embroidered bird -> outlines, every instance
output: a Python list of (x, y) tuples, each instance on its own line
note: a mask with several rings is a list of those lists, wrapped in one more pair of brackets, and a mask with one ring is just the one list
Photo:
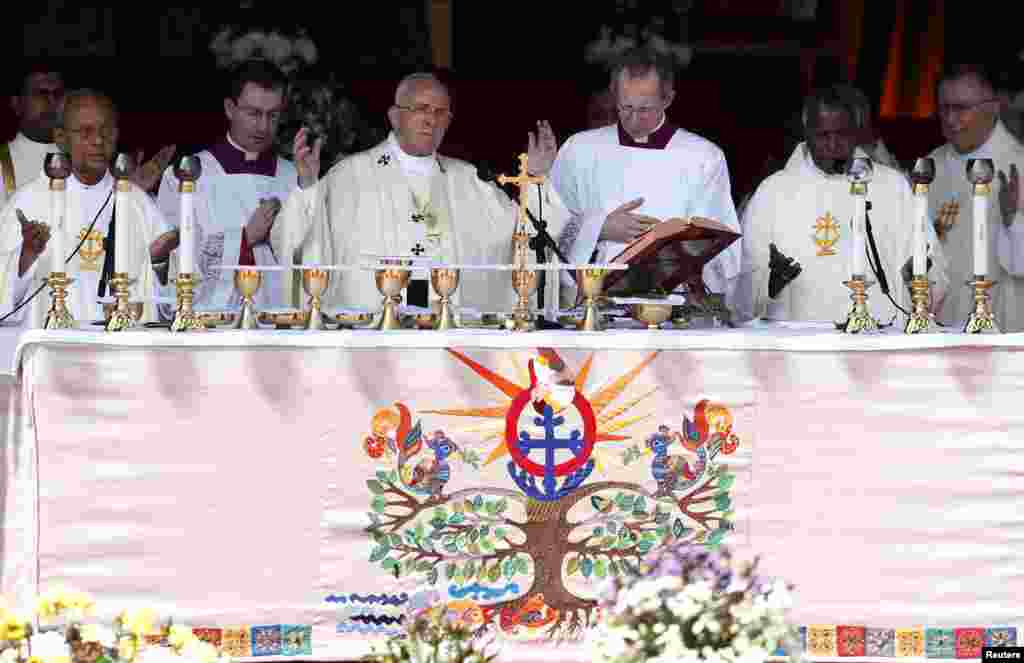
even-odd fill
[(530, 380), (531, 399), (535, 411), (539, 414), (543, 414), (545, 405), (549, 405), (555, 414), (572, 404), (576, 393), (576, 387), (574, 382), (562, 375), (560, 371), (556, 369), (550, 357), (539, 355), (530, 360), (528, 365)]
[(458, 451), (457, 445), (446, 436), (443, 431), (435, 431), (426, 446), (433, 451), (433, 458), (426, 458), (418, 462), (414, 469), (409, 483), (411, 487), (429, 495), (434, 498), (440, 497), (446, 484), (450, 479), (451, 473), (448, 458)]
[[(694, 484), (703, 471), (706, 463), (706, 453), (701, 445), (692, 450), (689, 444), (677, 433), (672, 433), (668, 427), (662, 424), (657, 432), (648, 437), (646, 444), (649, 451), (655, 456), (651, 463), (651, 474), (659, 486), (656, 495), (660, 497), (670, 495), (673, 491), (684, 490)], [(682, 455), (669, 455), (669, 448), (676, 440), (692, 451), (696, 451), (698, 457), (695, 464), (692, 468), (689, 463)]]

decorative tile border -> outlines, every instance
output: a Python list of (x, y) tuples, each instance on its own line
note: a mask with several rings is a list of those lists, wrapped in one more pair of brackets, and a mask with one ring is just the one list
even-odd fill
[[(1024, 645), (1024, 639), (1019, 638), (1020, 632), (1017, 626), (981, 627), (976, 626), (951, 628), (943, 627), (883, 628), (851, 625), (812, 625), (800, 627), (797, 645), (802, 653), (814, 659), (866, 658), (871, 659), (943, 659), (980, 660), (983, 647), (1006, 647)], [(773, 653), (773, 657), (784, 657), (788, 654), (781, 646)]]

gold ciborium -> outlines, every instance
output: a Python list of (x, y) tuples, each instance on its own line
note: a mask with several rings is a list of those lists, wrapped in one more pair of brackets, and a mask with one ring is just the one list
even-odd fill
[(378, 318), (371, 324), (370, 328), (380, 330), (397, 330), (402, 328), (398, 307), (402, 300), (401, 292), (406, 288), (411, 277), (411, 260), (405, 259), (382, 260), (385, 266), (375, 271), (375, 282), (378, 290), (383, 296), (383, 307)]
[(132, 282), (127, 273), (121, 272), (115, 272), (109, 283), (113, 286), (116, 305), (105, 327), (105, 331), (112, 332), (123, 331), (135, 327), (137, 323), (136, 319), (132, 316), (129, 303), (130, 291), (129, 287)]
[(200, 331), (206, 331), (206, 326), (194, 310), (193, 306), (194, 290), (200, 279), (193, 273), (179, 273), (176, 280), (176, 286), (177, 302), (175, 318), (171, 326), (171, 332)]
[(444, 331), (458, 328), (453, 311), (453, 306), (451, 302), (451, 296), (457, 289), (460, 278), (460, 271), (457, 269), (442, 267), (431, 268), (431, 283), (435, 291), (440, 296), (440, 309), (433, 327), (435, 330)]
[(646, 324), (648, 329), (653, 330), (659, 329), (661, 324), (668, 320), (671, 316), (672, 312), (672, 304), (668, 303), (650, 302), (631, 304), (633, 318)]
[(512, 286), (520, 298), (514, 307), (511, 328), (515, 331), (530, 331), (534, 329), (534, 319), (530, 309), (530, 296), (536, 290), (538, 283), (538, 275), (536, 271), (525, 269), (514, 269), (512, 273)]
[(65, 272), (51, 272), (47, 279), (52, 295), (50, 307), (48, 311), (44, 329), (71, 329), (75, 327), (75, 320), (66, 304), (66, 289), (75, 280), (68, 277)]
[(598, 302), (603, 290), (603, 283), (609, 270), (593, 267), (589, 267), (578, 270), (578, 280), (584, 299), (584, 316), (579, 328), (584, 331), (602, 331), (604, 327), (599, 309)]
[(309, 297), (309, 311), (306, 330), (324, 330), (324, 324), (321, 307), (321, 298), (330, 281), (330, 274), (327, 270), (316, 268), (303, 269), (303, 289)]
[(262, 276), (260, 271), (252, 269), (237, 269), (234, 274), (234, 284), (237, 291), (242, 296), (242, 307), (232, 328), (251, 330), (258, 328), (258, 316), (254, 306), (253, 297), (260, 288), (262, 281)]

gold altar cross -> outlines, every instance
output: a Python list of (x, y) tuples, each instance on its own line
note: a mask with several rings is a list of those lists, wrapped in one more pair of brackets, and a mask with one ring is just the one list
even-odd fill
[(511, 184), (519, 187), (519, 220), (520, 224), (524, 229), (526, 226), (526, 211), (528, 204), (528, 187), (532, 184), (542, 184), (545, 180), (545, 176), (531, 176), (528, 172), (528, 155), (525, 153), (521, 153), (518, 158), (520, 165), (518, 176), (514, 177), (507, 176), (502, 174), (498, 176), (497, 181), (502, 185)]

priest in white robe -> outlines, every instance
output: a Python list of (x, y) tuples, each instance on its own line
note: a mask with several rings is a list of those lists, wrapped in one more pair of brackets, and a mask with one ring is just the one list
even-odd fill
[[(731, 194), (729, 172), (723, 151), (710, 141), (673, 125), (664, 114), (674, 98), (674, 75), (671, 65), (654, 53), (642, 49), (626, 53), (611, 74), (611, 90), (617, 102), (618, 124), (574, 134), (560, 149), (552, 171), (552, 182), (572, 216), (559, 242), (568, 260), (573, 263), (608, 262), (653, 224), (671, 218), (704, 217), (719, 221), (739, 234), (740, 230)], [(706, 265), (703, 274), (705, 285), (713, 292), (724, 294), (730, 308), (740, 267), (741, 250), (738, 240)], [(563, 276), (562, 282), (569, 290), (564, 299), (575, 299), (575, 286)]]
[[(279, 220), (271, 229), (271, 246), (277, 256), (293, 256), (297, 263), (355, 265), (367, 262), (369, 255), (413, 255), (454, 264), (508, 264), (512, 261), (511, 240), (519, 207), (492, 183), (483, 181), (470, 163), (440, 155), (437, 151), (452, 118), (451, 100), (446, 88), (438, 79), (426, 74), (413, 74), (399, 83), (389, 117), (393, 131), (385, 141), (366, 151), (344, 158), (317, 182), (315, 178), (319, 168), (319, 145), (307, 146), (304, 128), (297, 135), (295, 145), (296, 163), (303, 188), (289, 197)], [(458, 304), (482, 311), (509, 311), (516, 300), (509, 272), (463, 271), (455, 299)], [(334, 272), (325, 303), (332, 307), (379, 308), (382, 298), (375, 285), (372, 271)], [(547, 222), (550, 234), (557, 235), (567, 216), (564, 205), (546, 182), (539, 195), (531, 185), (531, 213)], [(557, 151), (554, 136), (546, 122), (540, 122), (537, 133), (529, 136), (529, 169), (535, 175), (546, 175)], [(405, 302), (424, 306), (437, 297), (428, 291), (428, 272), (414, 271)], [(548, 277), (545, 305), (556, 303), (557, 276)]]
[[(110, 297), (110, 291), (100, 292), (106, 267), (113, 267), (112, 257), (106, 254), (104, 238), (109, 238), (111, 221), (115, 221), (114, 241), (129, 243), (127, 272), (135, 281), (131, 288), (133, 301), (144, 301), (142, 322), (151, 322), (159, 319), (154, 300), (161, 286), (154, 264), (166, 275), (171, 252), (177, 245), (177, 234), (171, 232), (152, 199), (134, 183), (118, 205), (114, 180), (108, 168), (117, 140), (117, 112), (109, 98), (87, 89), (68, 94), (55, 136), (58, 144), (70, 155), (72, 173), (67, 179), (63, 241), (64, 257), (53, 254), (55, 225), (52, 215), (48, 177), (43, 176), (20, 188), (0, 212), (0, 315), (11, 313), (43, 286), (51, 271), (64, 271), (74, 280), (68, 290), (68, 307), (80, 324), (104, 319), (100, 297)], [(49, 288), (45, 288), (9, 319), (27, 328), (43, 328), (50, 301)]]
[(964, 284), (974, 278), (972, 186), (966, 178), (966, 165), (970, 158), (992, 158), (998, 175), (993, 182), (987, 212), (989, 246), (988, 277), (998, 282), (991, 292), (997, 323), (1003, 331), (1024, 331), (1024, 212), (1018, 173), (1024, 166), (1024, 146), (1009, 133), (998, 118), (998, 103), (994, 97), (994, 87), (983, 67), (951, 67), (952, 73), (942, 79), (939, 88), (939, 112), (943, 134), (948, 142), (931, 153), (936, 165), (936, 178), (930, 188), (929, 213), (938, 230), (950, 262), (951, 291), (938, 315), (941, 322), (953, 326), (962, 325), (974, 308), (973, 291)]
[[(282, 256), (275, 254), (268, 241), (269, 230), (287, 197), (297, 187), (297, 173), (293, 164), (276, 156), (274, 143), (286, 101), (287, 80), (277, 67), (266, 61), (253, 61), (244, 64), (235, 71), (229, 93), (223, 102), (229, 128), (224, 138), (198, 154), (203, 169), (193, 199), (194, 218), (198, 244), (196, 267), (201, 279), (195, 295), (194, 305), (197, 310), (237, 309), (242, 301), (233, 286), (233, 272), (217, 269), (222, 265), (249, 264), (263, 266), (282, 264)], [(263, 274), (263, 283), (255, 298), (258, 309), (292, 305), (290, 288), (292, 281), (290, 273), (271, 271)], [(178, 181), (171, 167), (164, 172), (158, 195), (158, 206), (173, 226), (180, 227), (181, 206)]]
[(18, 121), (18, 130), (13, 140), (0, 146), (0, 177), (3, 185), (0, 189), (0, 206), (18, 189), (42, 175), (45, 155), (59, 150), (53, 140), (53, 133), (57, 120), (57, 112), (65, 91), (62, 74), (47, 62), (34, 61), (22, 71), (24, 75), (17, 82), (18, 87), (11, 96), (11, 108)]
[[(744, 281), (750, 280), (750, 297), (739, 312), (741, 318), (765, 317), (777, 320), (810, 321), (843, 320), (850, 307), (850, 290), (843, 284), (851, 275), (852, 234), (850, 229), (856, 206), (845, 171), (850, 157), (868, 157), (856, 144), (859, 130), (854, 102), (836, 86), (813, 92), (804, 103), (805, 142), (796, 147), (785, 168), (767, 178), (757, 189), (744, 213)], [(867, 254), (863, 263), (867, 280), (876, 284), (868, 290), (870, 311), (881, 323), (890, 323), (899, 317), (894, 301), (909, 311), (909, 293), (902, 268), (913, 255), (913, 205), (911, 189), (902, 173), (881, 163), (873, 163), (873, 177), (867, 186), (872, 230), (892, 301), (881, 292), (879, 275), (871, 269)], [(777, 294), (769, 291), (771, 245), (803, 267), (799, 275)], [(933, 306), (941, 302), (948, 287), (945, 259), (933, 232), (929, 236)]]

